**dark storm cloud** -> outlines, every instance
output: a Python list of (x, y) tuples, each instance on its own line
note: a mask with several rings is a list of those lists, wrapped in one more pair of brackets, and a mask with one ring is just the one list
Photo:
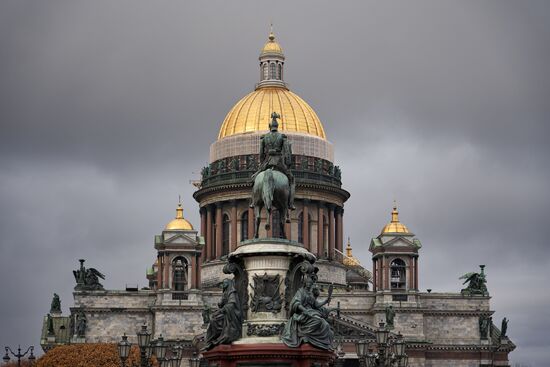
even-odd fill
[(62, 296), (64, 312), (71, 305), (72, 271), (81, 256), (108, 275), (106, 287), (119, 288), (132, 283), (145, 284), (144, 270), (154, 259), (152, 238), (172, 216), (178, 193), (183, 195), (187, 217), (198, 226), (198, 217), (189, 182), (208, 160), (208, 149), (228, 109), (257, 83), (257, 57), (271, 20), (287, 57), (286, 78), (292, 89), (312, 105), (324, 123), (329, 139), (335, 144), (337, 164), (342, 165), (345, 187), (353, 194), (346, 206), (345, 233), (351, 236), (355, 253), (368, 265), (368, 242), (388, 220), (392, 200), (398, 199), (402, 220), (422, 239), (421, 286), (439, 291), (459, 291), (458, 276), (484, 262), (487, 266), (496, 318), (510, 317), (510, 335), (520, 348), (511, 355), (514, 361), (536, 365), (544, 362), (550, 318), (547, 291), (548, 246), (544, 234), (548, 227), (550, 152), (548, 146), (550, 107), (550, 6), (544, 2), (342, 2), (166, 2), (4, 1), (0, 3), (0, 167), (1, 247), (2, 291), (0, 344), (38, 344), (40, 322), (54, 291)]

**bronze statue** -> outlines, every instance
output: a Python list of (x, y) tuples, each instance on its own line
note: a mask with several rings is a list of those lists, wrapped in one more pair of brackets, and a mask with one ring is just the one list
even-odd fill
[(83, 265), (85, 261), (84, 259), (79, 259), (80, 267), (78, 270), (74, 270), (73, 272), (76, 282), (75, 290), (102, 290), (104, 289), (102, 285), (99, 281), (99, 278), (105, 279), (105, 276), (94, 268), (90, 268), (86, 269)]
[(322, 302), (317, 301), (317, 297), (319, 292), (316, 286), (316, 275), (309, 274), (305, 276), (303, 286), (296, 293), (293, 298), (290, 305), (290, 316), (285, 326), (281, 339), (283, 343), (289, 347), (294, 348), (298, 347), (304, 343), (308, 343), (320, 349), (331, 350), (333, 342), (334, 334), (332, 329), (327, 320), (328, 314), (333, 310), (322, 307), (329, 303), (332, 295), (332, 286), (329, 287), (329, 291), (328, 298)]
[(501, 333), (500, 337), (503, 338), (507, 337), (506, 333), (507, 333), (508, 324), (509, 320), (508, 321), (506, 317), (504, 318), (503, 318), (501, 326)]
[(479, 325), (480, 335), (481, 339), (488, 339), (489, 335), (490, 325), (491, 327), (491, 321), (489, 317), (485, 316), (480, 316), (479, 321)]
[(53, 336), (55, 335), (54, 332), (53, 320), (50, 314), (47, 314), (47, 335), (49, 336)]
[(81, 311), (77, 313), (76, 318), (76, 335), (81, 338), (85, 336), (85, 334), (87, 323), (87, 319), (83, 311)]
[(230, 344), (242, 336), (242, 331), (243, 315), (240, 301), (232, 279), (225, 278), (223, 281), (222, 287), (223, 291), (222, 299), (218, 304), (219, 309), (212, 313), (207, 331), (205, 350), (210, 349), (220, 344)]
[(394, 310), (392, 305), (390, 305), (385, 308), (386, 323), (388, 327), (392, 327), (394, 326), (395, 310)]
[(251, 206), (254, 208), (256, 220), (255, 233), (255, 238), (258, 238), (259, 233), (260, 217), (261, 209), (265, 206), (267, 213), (267, 222), (265, 228), (270, 230), (271, 212), (274, 206), (278, 211), (281, 219), (279, 224), (284, 238), (286, 238), (284, 227), (284, 222), (290, 221), (289, 209), (294, 210), (294, 197), (295, 187), (294, 178), (290, 170), (291, 160), (292, 155), (290, 143), (285, 135), (278, 132), (278, 124), (277, 119), (281, 117), (274, 111), (271, 116), (273, 121), (269, 124), (270, 132), (262, 136), (260, 142), (260, 165), (256, 173), (253, 174), (252, 178), (254, 182)]
[(61, 305), (60, 298), (58, 294), (54, 293), (53, 299), (52, 300), (50, 309), (50, 313), (61, 313)]
[(481, 269), (480, 273), (471, 272), (463, 275), (458, 279), (465, 279), (464, 284), (468, 283), (467, 287), (461, 290), (461, 294), (474, 295), (488, 295), (488, 291), (486, 285), (487, 280), (485, 275), (484, 270), (485, 265), (480, 265), (480, 269)]

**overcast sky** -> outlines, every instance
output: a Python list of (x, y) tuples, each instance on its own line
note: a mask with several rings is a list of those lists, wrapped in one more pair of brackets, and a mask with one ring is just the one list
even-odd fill
[(267, 37), (270, 21), (287, 57), (285, 78), (291, 88), (316, 110), (335, 149), (336, 164), (342, 166), (344, 187), (353, 194), (345, 207), (345, 236), (351, 236), (354, 253), (370, 269), (368, 243), (389, 220), (392, 202), (398, 200), (401, 219), (423, 243), (420, 260), (420, 288), (456, 292), (462, 287), (458, 277), (485, 264), (496, 324), (505, 316), (510, 319), (509, 335), (518, 346), (511, 359), (534, 367), (548, 364), (550, 341), (549, 248), (546, 231), (550, 226), (550, 145), (550, 3), (543, 1), (322, 2), (318, 1), (183, 2), (165, 1), (42, 1), (4, 0), (0, 2), (0, 266), (2, 282), (0, 308), (0, 347), (34, 344), (38, 348), (42, 316), (48, 312), (53, 291), (60, 294), (64, 313), (72, 304), (73, 271), (81, 257), (106, 274), (105, 287), (119, 290), (127, 284), (146, 285), (145, 270), (154, 260), (153, 238), (174, 215), (179, 193), (183, 198), (186, 217), (198, 228), (198, 212), (189, 180), (197, 178), (227, 111), (258, 82), (258, 54)]

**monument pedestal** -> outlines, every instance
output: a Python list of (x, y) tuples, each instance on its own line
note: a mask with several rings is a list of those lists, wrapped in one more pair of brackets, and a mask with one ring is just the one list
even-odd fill
[(308, 344), (304, 344), (298, 348), (290, 348), (281, 343), (261, 343), (259, 344), (242, 344), (220, 345), (208, 351), (203, 353), (203, 358), (207, 360), (209, 366), (226, 367), (297, 367), (310, 367), (314, 366), (323, 367), (328, 367), (336, 357), (334, 352), (325, 350), (318, 349)]

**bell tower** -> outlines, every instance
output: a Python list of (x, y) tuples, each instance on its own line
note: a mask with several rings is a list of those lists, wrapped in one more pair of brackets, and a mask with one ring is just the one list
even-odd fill
[(395, 203), (391, 214), (391, 221), (382, 230), (379, 236), (371, 240), (369, 250), (372, 254), (373, 268), (373, 290), (376, 292), (390, 295), (388, 301), (407, 301), (409, 292), (417, 293), (419, 288), (418, 275), (418, 251), (421, 247), (421, 243), (408, 229), (405, 225), (400, 222), (398, 209)]

